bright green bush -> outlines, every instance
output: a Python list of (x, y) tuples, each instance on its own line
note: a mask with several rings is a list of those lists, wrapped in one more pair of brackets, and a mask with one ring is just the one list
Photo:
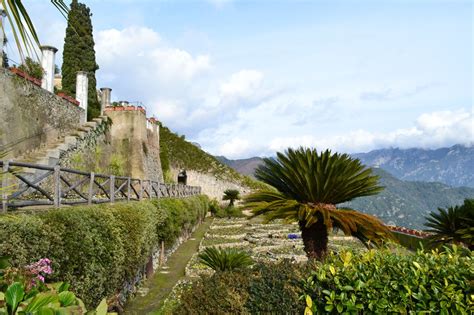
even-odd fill
[(208, 198), (204, 196), (195, 196), (183, 199), (166, 198), (150, 201), (82, 206), (54, 209), (32, 214), (0, 215), (0, 256), (10, 256), (13, 267), (26, 265), (45, 257), (50, 258), (53, 263), (54, 272), (47, 280), (52, 281), (66, 281), (71, 283), (73, 291), (89, 306), (95, 306), (102, 298), (111, 296), (119, 291), (124, 283), (131, 280), (146, 263), (154, 249), (158, 249), (162, 240), (170, 247), (182, 233), (188, 233), (197, 222), (203, 219), (208, 210)]
[(225, 248), (207, 247), (198, 256), (201, 263), (207, 266), (216, 271), (231, 271), (237, 269), (245, 268), (251, 266), (253, 263), (253, 261), (249, 254), (245, 252), (235, 248)]
[(345, 312), (349, 314), (388, 314), (392, 313), (407, 314), (413, 312), (419, 312), (449, 314), (468, 314), (473, 302), (470, 289), (474, 268), (472, 252), (464, 257), (455, 246), (453, 250), (447, 249), (443, 252), (434, 251), (430, 252), (419, 251), (415, 254), (400, 255), (387, 250), (371, 250), (359, 255), (355, 255), (351, 252), (343, 252), (338, 255), (331, 254), (324, 263), (317, 263), (311, 276), (306, 282), (305, 286), (306, 302), (313, 313), (324, 313), (335, 314)]

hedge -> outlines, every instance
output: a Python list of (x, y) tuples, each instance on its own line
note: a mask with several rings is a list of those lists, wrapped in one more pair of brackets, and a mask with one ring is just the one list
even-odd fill
[(147, 262), (152, 252), (158, 248), (161, 241), (165, 241), (168, 246), (172, 245), (182, 233), (188, 233), (196, 223), (204, 218), (208, 210), (208, 198), (204, 196), (195, 196), (183, 199), (158, 199), (150, 201), (82, 206), (54, 209), (32, 214), (6, 214), (0, 216), (0, 256), (5, 255), (11, 256), (11, 261), (14, 266), (23, 266), (46, 257), (52, 260), (54, 272), (48, 281), (68, 281), (76, 293), (89, 306), (96, 306), (103, 297), (110, 297), (119, 292), (125, 283), (131, 281)]
[(374, 314), (470, 314), (474, 313), (473, 286), (474, 263), (472, 252), (454, 247), (453, 249), (446, 248), (442, 251), (419, 251), (415, 253), (390, 249), (369, 250), (363, 253), (344, 251), (338, 254), (330, 254), (324, 262), (316, 262), (304, 264), (274, 263), (258, 263), (251, 269), (228, 272), (218, 272), (211, 276), (205, 276), (183, 289), (179, 299), (173, 301), (174, 313), (217, 314), (237, 313), (242, 314), (271, 314), (275, 313), (296, 314)]

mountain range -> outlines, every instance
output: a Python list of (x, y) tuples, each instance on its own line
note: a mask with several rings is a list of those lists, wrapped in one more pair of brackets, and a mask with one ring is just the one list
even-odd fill
[[(353, 154), (352, 156), (358, 158), (365, 164), (372, 167), (374, 171), (380, 178), (381, 185), (385, 186), (385, 190), (379, 195), (359, 198), (350, 202), (346, 206), (371, 214), (375, 215), (388, 224), (394, 224), (422, 230), (426, 215), (440, 207), (444, 207), (460, 204), (467, 198), (474, 198), (474, 147), (468, 147), (460, 145), (455, 145), (451, 147), (433, 150), (417, 149), (382, 149), (364, 153)], [(253, 176), (256, 168), (263, 163), (263, 158), (253, 157), (248, 159), (232, 160), (219, 156), (218, 160), (245, 175)]]

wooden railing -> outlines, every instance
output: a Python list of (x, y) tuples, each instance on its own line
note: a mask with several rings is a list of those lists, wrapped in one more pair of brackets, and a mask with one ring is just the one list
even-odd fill
[(136, 179), (128, 177), (92, 173), (66, 168), (7, 161), (0, 161), (2, 177), (0, 190), (2, 195), (2, 211), (6, 212), (8, 208), (18, 208), (28, 206), (50, 205), (56, 207), (63, 205), (90, 204), (120, 201), (128, 201), (167, 197), (184, 197), (201, 194), (201, 187), (176, 184), (166, 184), (148, 180)]

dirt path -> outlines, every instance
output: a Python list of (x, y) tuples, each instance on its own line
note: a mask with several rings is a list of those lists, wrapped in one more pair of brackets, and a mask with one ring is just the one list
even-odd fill
[(147, 280), (143, 286), (144, 290), (148, 289), (148, 293), (143, 296), (138, 295), (126, 305), (124, 314), (133, 315), (141, 315), (148, 314), (159, 309), (162, 303), (177, 282), (185, 277), (185, 268), (192, 255), (197, 252), (201, 240), (208, 229), (212, 222), (212, 218), (207, 218), (198, 228), (193, 234), (190, 239), (183, 243), (179, 247), (169, 258), (165, 266), (157, 270), (152, 278)]

